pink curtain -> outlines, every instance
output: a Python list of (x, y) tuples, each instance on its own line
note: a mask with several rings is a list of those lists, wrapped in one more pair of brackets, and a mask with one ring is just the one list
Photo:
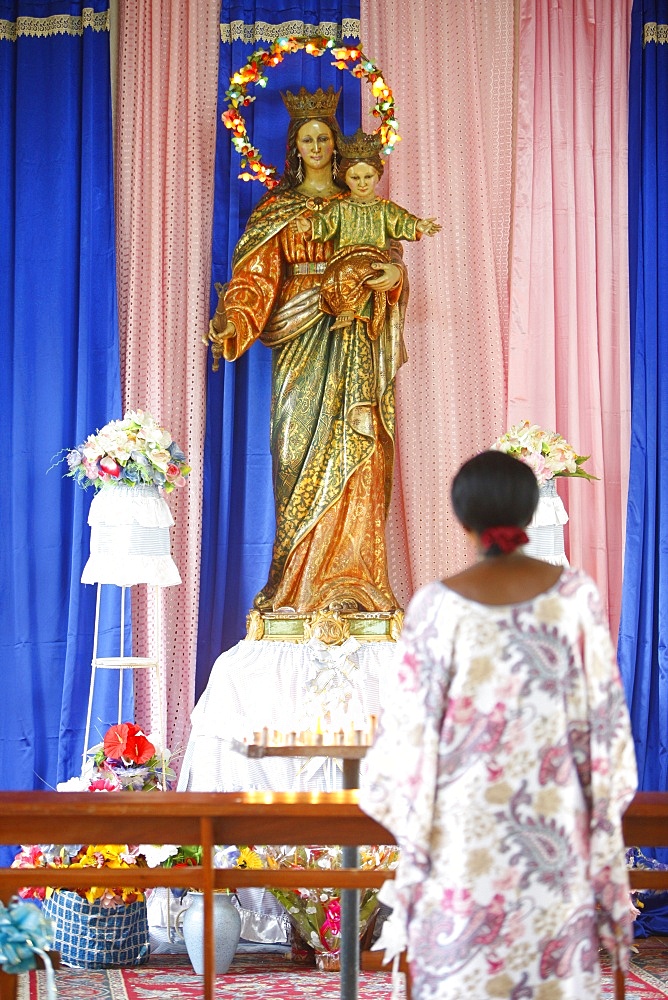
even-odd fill
[(158, 647), (163, 669), (163, 691), (152, 689), (148, 678), (135, 671), (137, 722), (156, 731), (163, 705), (168, 719), (167, 744), (172, 750), (185, 747), (194, 697), (195, 658), (197, 637), (203, 440), (205, 423), (205, 376), (207, 352), (200, 339), (208, 324), (219, 28), (217, 0), (194, 0), (188, 2), (120, 0), (116, 114), (116, 180), (119, 308), (124, 406), (145, 409), (170, 431), (185, 452), (193, 469), (186, 487), (172, 493), (168, 499), (176, 523), (172, 531), (172, 549), (183, 583), (160, 591), (161, 621), (156, 630), (152, 598), (142, 586), (133, 588), (134, 654), (147, 656)]
[(511, 423), (526, 418), (563, 434), (582, 453), (592, 455), (588, 465), (600, 478), (600, 483), (558, 481), (571, 517), (567, 539), (569, 559), (594, 575), (608, 604), (613, 630), (618, 626), (629, 429), (627, 268), (626, 261), (626, 90), (631, 0), (611, 4), (606, 0), (504, 0), (449, 0), (430, 16), (400, 0), (386, 0), (381, 11), (372, 0), (363, 0), (361, 37), (364, 50), (383, 68), (394, 93), (403, 140), (389, 161), (389, 196), (418, 214), (436, 215), (444, 227), (439, 237), (406, 247), (412, 293), (405, 327), (410, 360), (398, 377), (398, 463), (390, 528), (393, 582), (404, 601), (425, 580), (451, 573), (473, 558), (448, 506), (449, 482), (461, 461), (493, 442)]
[[(371, 0), (361, 0), (361, 39), (365, 53), (380, 65), (396, 99), (401, 141), (386, 165), (387, 195), (419, 216), (436, 216), (444, 228), (436, 237), (405, 245), (405, 260), (409, 268), (410, 294), (405, 331), (409, 360), (398, 375), (398, 457), (389, 530), (392, 581), (398, 597), (406, 602), (420, 584), (462, 568), (473, 556), (449, 506), (449, 483), (462, 461), (489, 445), (506, 428), (506, 350), (508, 315), (508, 250), (511, 200), (513, 101), (513, 3), (455, 0), (433, 7), (431, 17), (423, 5), (387, 0), (381, 6)], [(365, 129), (373, 129), (373, 120), (363, 113)]]
[(596, 580), (608, 605), (611, 625), (616, 635), (620, 606), (630, 418), (627, 234), (627, 87), (631, 0), (570, 0), (566, 2), (519, 0), (517, 142), (513, 212), (508, 384), (508, 421), (526, 418), (562, 433), (581, 454), (592, 455), (586, 466), (600, 478), (600, 483), (558, 479), (559, 489), (569, 512), (568, 551), (571, 563), (587, 570)]

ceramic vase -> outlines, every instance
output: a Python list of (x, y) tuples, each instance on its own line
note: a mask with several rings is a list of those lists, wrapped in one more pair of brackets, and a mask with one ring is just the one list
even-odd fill
[[(219, 974), (227, 972), (232, 962), (239, 942), (241, 929), (241, 915), (232, 902), (230, 895), (226, 893), (214, 893), (213, 903), (214, 909), (215, 974)], [(185, 944), (195, 974), (204, 975), (204, 894), (200, 892), (189, 892), (189, 898), (193, 901), (178, 919)]]

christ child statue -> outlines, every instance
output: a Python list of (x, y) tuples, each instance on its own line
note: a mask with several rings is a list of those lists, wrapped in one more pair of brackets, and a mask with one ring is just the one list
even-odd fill
[(318, 241), (335, 240), (335, 252), (329, 259), (321, 284), (320, 303), (322, 310), (337, 317), (330, 329), (346, 329), (356, 320), (366, 324), (369, 336), (375, 341), (384, 325), (386, 306), (391, 292), (379, 292), (364, 283), (390, 259), (391, 240), (417, 241), (423, 234), (434, 235), (442, 228), (432, 218), (420, 219), (393, 202), (376, 196), (375, 190), (384, 170), (380, 155), (381, 139), (375, 134), (366, 134), (360, 128), (351, 139), (338, 139), (342, 159), (339, 168), (339, 176), (343, 177), (350, 192), (349, 197), (335, 200), (309, 215), (300, 217), (296, 222), (297, 228)]

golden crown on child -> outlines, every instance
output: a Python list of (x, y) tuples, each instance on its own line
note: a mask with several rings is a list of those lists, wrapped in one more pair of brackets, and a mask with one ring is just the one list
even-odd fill
[(342, 156), (348, 160), (363, 160), (379, 155), (382, 148), (382, 141), (379, 135), (375, 133), (366, 133), (359, 127), (352, 137), (341, 137), (338, 141), (339, 150)]

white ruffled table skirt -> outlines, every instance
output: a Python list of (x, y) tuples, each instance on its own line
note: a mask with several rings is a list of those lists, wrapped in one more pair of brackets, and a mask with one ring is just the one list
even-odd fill
[(250, 759), (230, 749), (229, 741), (251, 736), (264, 728), (281, 732), (300, 731), (331, 713), (342, 711), (348, 719), (355, 719), (364, 730), (369, 715), (379, 716), (379, 690), (397, 648), (392, 642), (359, 642), (350, 638), (344, 645), (329, 647), (317, 640), (301, 643), (266, 640), (240, 642), (215, 661), (206, 689), (191, 714), (192, 729), (180, 773), (178, 789), (191, 791), (289, 790), (332, 790), (341, 787), (342, 765), (327, 758), (278, 758)]
[[(250, 759), (232, 750), (228, 741), (266, 729), (283, 732), (302, 731), (317, 719), (342, 711), (365, 728), (362, 718), (379, 714), (381, 685), (388, 676), (397, 645), (391, 642), (358, 643), (354, 638), (339, 646), (328, 647), (316, 639), (304, 644), (266, 640), (242, 641), (216, 659), (206, 689), (191, 714), (192, 729), (177, 785), (180, 791), (298, 790), (303, 791), (335, 790), (342, 787), (342, 762), (328, 758), (278, 758)], [(274, 943), (289, 940), (289, 926), (282, 908), (270, 894), (252, 889), (241, 891), (242, 936), (243, 940)], [(258, 843), (262, 843), (262, 833), (258, 829)]]

